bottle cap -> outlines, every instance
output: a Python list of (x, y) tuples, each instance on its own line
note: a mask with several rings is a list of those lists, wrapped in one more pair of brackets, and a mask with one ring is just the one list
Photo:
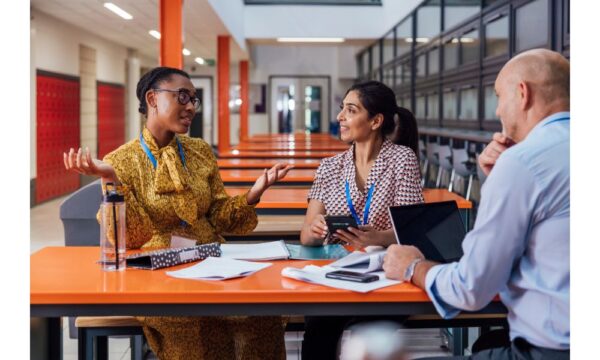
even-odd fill
[[(119, 193), (115, 188), (113, 183), (107, 183), (106, 186), (106, 192), (104, 195), (104, 202), (112, 202), (110, 203), (124, 202), (124, 195)], [(109, 186), (110, 186), (114, 187), (110, 190), (109, 191)]]

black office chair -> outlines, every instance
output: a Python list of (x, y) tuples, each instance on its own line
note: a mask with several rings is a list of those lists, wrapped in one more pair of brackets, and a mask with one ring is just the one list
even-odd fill
[[(78, 359), (108, 359), (108, 336), (130, 335), (131, 360), (139, 360), (143, 359), (142, 350), (144, 340), (142, 328), (134, 317), (122, 316), (120, 317), (69, 317), (69, 337), (73, 339), (78, 338)], [(102, 195), (100, 179), (85, 186), (71, 194), (60, 206), (60, 217), (63, 223), (65, 236), (65, 246), (98, 246), (100, 233), (99, 225), (96, 218), (96, 214), (102, 200)]]

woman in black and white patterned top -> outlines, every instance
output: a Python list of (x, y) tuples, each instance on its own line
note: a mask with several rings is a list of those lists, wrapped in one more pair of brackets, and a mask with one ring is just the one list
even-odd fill
[[(419, 203), (423, 202), (420, 171), (418, 157), (418, 133), (415, 118), (409, 110), (397, 106), (394, 92), (388, 86), (376, 81), (370, 81), (354, 85), (347, 91), (337, 118), (340, 122), (341, 140), (353, 144), (350, 149), (338, 155), (323, 160), (317, 171), (313, 185), (308, 195), (309, 203), (301, 235), (301, 244), (316, 246), (335, 240), (346, 242), (357, 248), (373, 245), (386, 246), (396, 242), (388, 214), (388, 206)], [(337, 359), (337, 344), (345, 328), (356, 322), (375, 320), (371, 317), (358, 317), (336, 316), (322, 317), (306, 316), (305, 321), (305, 331), (302, 346), (302, 359)], [(338, 230), (336, 234), (329, 235), (323, 215), (352, 215), (360, 226), (346, 231)], [(387, 319), (403, 322), (406, 317), (396, 317)]]
[[(347, 91), (337, 118), (340, 124), (341, 140), (353, 144), (350, 149), (336, 156), (324, 159), (318, 169), (311, 189), (308, 196), (309, 202), (301, 237), (302, 244), (316, 246), (338, 239), (359, 248), (371, 245), (386, 246), (395, 242), (391, 222), (388, 216), (388, 206), (405, 205), (423, 202), (420, 171), (418, 157), (418, 134), (415, 118), (409, 110), (397, 106), (394, 92), (384, 84), (376, 81), (370, 81), (354, 85)], [(337, 234), (328, 234), (324, 215), (352, 215), (360, 226), (359, 229), (352, 228), (348, 231), (338, 230)], [(370, 196), (371, 198), (369, 210), (365, 215), (365, 209)], [(347, 196), (346, 186), (350, 192)]]

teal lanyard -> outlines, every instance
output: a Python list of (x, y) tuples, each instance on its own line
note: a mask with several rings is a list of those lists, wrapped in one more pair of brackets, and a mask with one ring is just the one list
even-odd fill
[(372, 184), (369, 188), (367, 198), (363, 215), (363, 222), (361, 223), (360, 219), (353, 205), (350, 190), (349, 182), (346, 179), (345, 186), (345, 191), (347, 204), (350, 211), (352, 215), (356, 221), (358, 225), (367, 225), (372, 198), (374, 192), (375, 184)]
[[(158, 168), (157, 167), (157, 161), (153, 154), (152, 154), (143, 137), (141, 133), (139, 138), (141, 146), (152, 164), (154, 169)], [(184, 168), (187, 169), (185, 159), (185, 154), (184, 154), (182, 146), (178, 138), (176, 136), (176, 140), (178, 147), (179, 151), (181, 160)], [(181, 221), (181, 225), (182, 227), (186, 227), (188, 225), (186, 221), (182, 220)]]

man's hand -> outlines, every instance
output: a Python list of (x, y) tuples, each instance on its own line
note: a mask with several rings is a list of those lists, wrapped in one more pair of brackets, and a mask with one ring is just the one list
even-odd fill
[(394, 244), (389, 246), (384, 257), (383, 269), (387, 278), (395, 280), (404, 280), (404, 275), (406, 270), (413, 260), (418, 258), (423, 259), (425, 258), (419, 249), (413, 246), (401, 245)]
[(508, 148), (514, 145), (516, 143), (514, 141), (501, 133), (494, 133), (492, 141), (486, 146), (479, 156), (478, 163), (479, 161), (479, 165), (486, 176), (488, 176), (495, 164), (501, 153), (505, 151)]

